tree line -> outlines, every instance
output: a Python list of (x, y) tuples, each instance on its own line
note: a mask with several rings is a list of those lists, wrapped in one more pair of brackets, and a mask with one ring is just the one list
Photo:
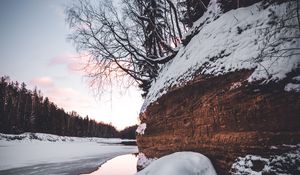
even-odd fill
[(136, 130), (138, 126), (139, 125), (132, 125), (134, 126), (130, 126), (125, 128), (121, 131), (119, 133), (119, 137), (125, 139), (135, 139), (136, 137)]
[(65, 112), (63, 108), (60, 108), (48, 99), (48, 97), (43, 97), (40, 92), (36, 88), (32, 91), (27, 89), (24, 82), (20, 84), (17, 82), (10, 81), (9, 76), (2, 76), (0, 82), (0, 132), (2, 133), (19, 134), (25, 132), (37, 132), (68, 136), (91, 137), (112, 137), (135, 138), (135, 132), (136, 126), (132, 127), (130, 132), (126, 129), (119, 132), (113, 125), (95, 121), (91, 119), (87, 116), (83, 118), (74, 111), (70, 112)]

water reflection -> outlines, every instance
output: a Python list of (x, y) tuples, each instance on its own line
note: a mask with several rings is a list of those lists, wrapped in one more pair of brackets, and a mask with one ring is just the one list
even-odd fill
[(122, 175), (132, 175), (136, 173), (137, 171), (137, 155), (135, 154), (126, 154), (128, 155), (124, 155), (116, 157), (108, 161), (99, 167), (98, 170), (86, 175)]

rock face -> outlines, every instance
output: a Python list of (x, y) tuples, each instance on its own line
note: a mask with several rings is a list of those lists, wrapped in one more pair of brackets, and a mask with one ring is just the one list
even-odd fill
[(195, 151), (203, 154), (210, 158), (216, 169), (219, 174), (228, 174), (233, 161), (239, 156), (244, 156), (247, 154), (269, 155), (278, 152), (285, 151), (281, 149), (271, 149), (271, 146), (286, 144), (295, 144), (300, 143), (300, 93), (284, 92), (284, 86), (279, 83), (262, 86), (248, 85), (246, 80), (253, 71), (245, 70), (216, 77), (204, 77), (200, 76), (182, 87), (170, 89), (167, 94), (164, 95), (155, 102), (148, 106), (146, 110), (140, 117), (142, 122), (148, 124), (143, 136), (137, 136), (137, 142), (140, 152), (142, 152), (148, 157), (160, 157), (164, 155), (179, 151)]

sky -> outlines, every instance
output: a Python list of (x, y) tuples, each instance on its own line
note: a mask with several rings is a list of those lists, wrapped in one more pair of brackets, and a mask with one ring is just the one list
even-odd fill
[(143, 101), (137, 88), (133, 87), (129, 88), (126, 92), (121, 94), (117, 89), (110, 93), (103, 94), (101, 98), (95, 96), (91, 88), (88, 87), (87, 78), (84, 77), (84, 72), (78, 68), (82, 66), (78, 60), (78, 55), (73, 44), (67, 41), (67, 36), (70, 32), (68, 26), (65, 22), (64, 7), (72, 1), (68, 0), (0, 0), (0, 76), (7, 75), (14, 81), (23, 82), (27, 83), (27, 88), (32, 89), (36, 87), (53, 102), (67, 111), (75, 111), (83, 117), (87, 115), (93, 119), (107, 123), (111, 123), (119, 129), (138, 123), (138, 115)]

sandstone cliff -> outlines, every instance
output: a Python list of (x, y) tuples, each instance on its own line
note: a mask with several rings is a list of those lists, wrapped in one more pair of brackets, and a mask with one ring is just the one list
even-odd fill
[[(268, 156), (288, 151), (281, 145), (288, 144), (294, 145), (300, 143), (300, 99), (299, 56), (286, 57), (274, 60), (265, 56), (258, 61), (245, 62), (252, 58), (256, 58), (266, 51), (256, 45), (262, 45), (267, 43), (260, 43), (265, 34), (259, 32), (259, 28), (269, 26), (268, 21), (273, 20), (269, 13), (274, 13), (279, 16), (283, 10), (288, 8), (288, 4), (273, 4), (267, 9), (259, 9), (260, 3), (247, 8), (234, 10), (223, 14), (217, 14), (217, 18), (212, 17), (199, 20), (198, 32), (186, 46), (182, 47), (175, 59), (162, 69), (157, 81), (151, 87), (140, 116), (141, 122), (146, 124), (145, 134), (137, 136), (139, 151), (144, 153), (147, 157), (158, 157), (178, 151), (195, 151), (203, 154), (210, 158), (219, 174), (228, 174), (233, 163), (238, 157), (250, 154)], [(278, 33), (283, 36), (287, 32), (299, 35), (299, 30), (282, 29)], [(289, 48), (293, 45), (288, 41), (281, 42), (272, 48), (285, 47)], [(237, 26), (245, 29), (241, 32), (232, 35)], [(296, 46), (300, 45), (299, 39), (293, 41)], [(267, 62), (275, 62), (275, 69)], [(270, 68), (263, 73), (262, 66)], [(205, 48), (205, 42), (213, 42), (207, 43), (209, 48)], [(242, 22), (234, 20), (241, 17)], [(271, 42), (279, 41), (280, 37)], [(209, 23), (206, 19), (212, 19)]]
[(229, 171), (233, 162), (237, 157), (249, 154), (267, 155), (285, 150), (274, 150), (270, 147), (285, 144), (295, 144), (300, 143), (300, 95), (293, 93), (282, 91), (281, 85), (275, 85), (261, 88), (245, 84), (235, 88), (232, 88), (234, 84), (243, 80), (249, 75), (250, 71), (242, 71), (222, 76), (206, 79), (200, 78), (181, 88), (171, 90), (154, 104), (150, 105), (144, 113), (146, 117), (141, 120), (148, 125), (144, 135), (138, 137), (138, 142), (139, 150), (149, 157), (160, 157), (167, 154), (178, 151), (186, 150), (199, 152), (209, 157), (219, 173), (224, 174)]

